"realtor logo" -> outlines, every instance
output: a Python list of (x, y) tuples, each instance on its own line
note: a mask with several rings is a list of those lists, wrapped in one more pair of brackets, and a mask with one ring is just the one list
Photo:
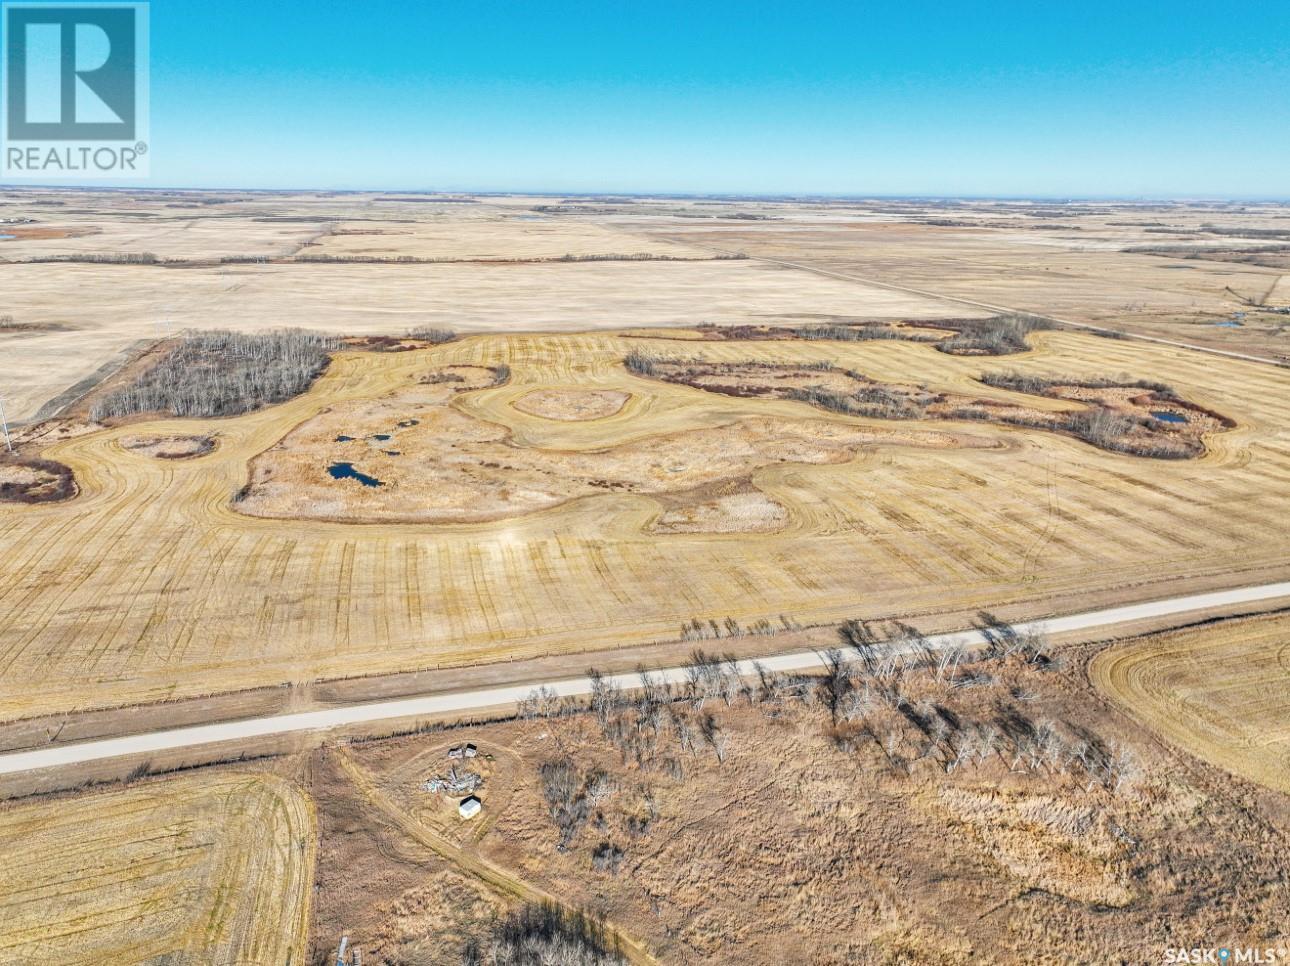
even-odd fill
[(3, 4), (4, 175), (55, 178), (128, 178), (146, 175), (148, 104), (147, 75), (147, 3), (86, 4), (14, 3)]

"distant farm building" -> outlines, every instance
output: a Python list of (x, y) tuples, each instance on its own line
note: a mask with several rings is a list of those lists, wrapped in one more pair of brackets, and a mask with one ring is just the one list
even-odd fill
[(459, 813), (463, 819), (470, 819), (476, 816), (482, 810), (482, 803), (477, 797), (471, 796), (462, 800), (459, 806)]

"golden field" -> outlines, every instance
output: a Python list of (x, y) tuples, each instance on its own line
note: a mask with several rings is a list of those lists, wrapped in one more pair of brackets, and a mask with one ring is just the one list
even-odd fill
[(1046, 206), (1022, 202), (979, 201), (939, 206), (904, 203), (856, 205), (854, 210), (810, 217), (800, 211), (784, 211), (780, 221), (750, 224), (685, 221), (640, 224), (649, 235), (708, 250), (731, 251), (861, 284), (876, 283), (1157, 337), (1290, 362), (1290, 316), (1261, 310), (1290, 307), (1290, 258), (1282, 204), (1224, 206), (1081, 204)]
[[(627, 230), (606, 219), (548, 215), (532, 211), (535, 201), (450, 204), (404, 202), (377, 195), (228, 197), (198, 193), (92, 196), (24, 193), (0, 196), (0, 216), (34, 215), (43, 234), (67, 232), (68, 236), (0, 241), (1, 312), (18, 326), (0, 329), (0, 349), (9, 367), (3, 395), (10, 420), (31, 420), (44, 405), (138, 343), (184, 329), (302, 327), (349, 335), (400, 334), (409, 327), (430, 325), (477, 332), (549, 331), (767, 321), (801, 312), (848, 316), (939, 318), (988, 314), (939, 300), (795, 272), (751, 260), (718, 260), (707, 250)], [(673, 261), (551, 261), (563, 257), (665, 256)], [(307, 258), (430, 259), (433, 263), (309, 262)], [(145, 255), (156, 256), (158, 264), (116, 264), (87, 261)], [(642, 205), (644, 223), (656, 221)]]
[[(1286, 224), (1281, 206), (1138, 205), (1126, 203), (1047, 205), (1020, 202), (734, 201), (407, 196), (366, 193), (67, 192), (32, 190), (0, 194), (0, 217), (34, 217), (37, 224), (12, 227), (21, 237), (0, 243), (0, 316), (12, 316), (17, 328), (0, 328), (0, 351), (11, 364), (4, 392), (10, 418), (22, 421), (139, 341), (186, 328), (299, 326), (347, 334), (397, 334), (414, 325), (439, 325), (472, 332), (572, 331), (699, 324), (777, 324), (843, 318), (939, 318), (989, 315), (965, 299), (1284, 360), (1290, 357), (1290, 316), (1262, 312), (1250, 305), (1290, 306), (1290, 259), (1283, 253), (1242, 255)], [(92, 263), (147, 253), (159, 260), (153, 265)], [(649, 257), (680, 260), (559, 262), (565, 258)], [(1240, 326), (1217, 326), (1240, 310), (1248, 315)], [(714, 260), (720, 252), (744, 252), (746, 260)], [(1180, 249), (1170, 255), (1139, 251), (1143, 246)]]
[(196, 965), (214, 963), (279, 964), (302, 961), (308, 925), (316, 831), (312, 803), (290, 783), (271, 776), (226, 770), (150, 781), (116, 790), (85, 792), (62, 801), (21, 803), (0, 808), (0, 847), (10, 871), (0, 883), (0, 958), (7, 962), (72, 964), (161, 962)]
[(1209, 763), (1281, 792), (1290, 792), (1290, 649), (1290, 616), (1278, 614), (1161, 634), (1115, 647), (1098, 655), (1089, 669), (1093, 682), (1122, 709), (1170, 741)]
[[(8, 393), (14, 418), (31, 418), (43, 403), (138, 341), (186, 329), (232, 328), (249, 332), (285, 325), (349, 334), (398, 334), (415, 325), (437, 325), (472, 331), (554, 331), (630, 325), (692, 325), (706, 321), (741, 322), (767, 314), (792, 312), (804, 298), (825, 312), (890, 317), (962, 316), (966, 312), (951, 305), (833, 280), (804, 278), (754, 261), (706, 261), (672, 262), (520, 263), (506, 266), (469, 263), (386, 265), (295, 263), (184, 269), (84, 264), (4, 266), (6, 309), (16, 317), (49, 323), (49, 331), (0, 336), (15, 371)], [(80, 291), (92, 309), (69, 309), (67, 292)]]
[[(1284, 564), (1284, 535), (1271, 522), (1290, 513), (1290, 372), (1273, 367), (1067, 332), (1032, 333), (1033, 352), (1002, 359), (956, 357), (905, 342), (696, 342), (600, 333), (479, 337), (405, 353), (342, 352), (308, 394), (236, 419), (143, 421), (51, 444), (42, 454), (74, 468), (82, 494), (64, 505), (0, 506), (0, 604), (12, 618), (0, 625), (1, 715), (6, 719), (324, 678), (482, 662), (668, 640), (691, 618), (823, 622), (855, 617), (956, 613), (1026, 601), (1037, 612), (1054, 596), (1088, 596), (1168, 580), (1268, 570)], [(507, 384), (457, 394), (451, 411), (508, 434), (511, 450), (532, 463), (643, 449), (750, 420), (863, 428), (871, 435), (849, 461), (810, 464), (782, 455), (742, 470), (752, 486), (788, 511), (773, 533), (652, 532), (695, 528), (673, 513), (664, 493), (595, 492), (544, 510), (473, 523), (367, 523), (249, 516), (233, 503), (254, 460), (318, 414), (380, 399), (447, 365), (498, 366), (511, 368)], [(1070, 403), (982, 387), (973, 378), (987, 368), (1088, 377), (1120, 373), (1172, 383), (1185, 398), (1234, 418), (1237, 428), (1210, 436), (1199, 460), (1161, 461), (1108, 453), (1055, 434), (970, 423), (887, 422), (834, 416), (789, 400), (738, 399), (631, 376), (620, 361), (643, 343), (659, 355), (701, 354), (717, 360), (828, 360), (881, 379), (1059, 408)], [(621, 410), (609, 417), (574, 422), (525, 413), (513, 404), (536, 389), (608, 390), (631, 395)], [(188, 460), (162, 460), (121, 444), (138, 436), (213, 435), (215, 452)], [(321, 452), (309, 484), (338, 494), (363, 491), (354, 480), (330, 480)], [(972, 446), (908, 447), (890, 433), (961, 437)]]

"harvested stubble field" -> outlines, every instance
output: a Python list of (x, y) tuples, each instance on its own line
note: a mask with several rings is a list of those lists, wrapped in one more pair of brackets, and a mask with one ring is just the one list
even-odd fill
[[(39, 406), (139, 339), (157, 336), (159, 322), (166, 321), (173, 330), (230, 327), (247, 332), (287, 325), (349, 335), (391, 335), (422, 323), (473, 331), (510, 332), (522, 321), (524, 330), (555, 331), (629, 325), (695, 324), (711, 317), (732, 321), (792, 310), (805, 298), (826, 311), (894, 317), (962, 314), (953, 306), (822, 278), (814, 279), (747, 261), (635, 262), (397, 265), (328, 264), (252, 265), (182, 269), (124, 265), (20, 264), (4, 266), (6, 309), (22, 320), (65, 324), (65, 329), (26, 333), (20, 338), (0, 334), (7, 358), (12, 354), (11, 419), (31, 418)], [(81, 292), (93, 311), (68, 311), (68, 291)]]
[[(69, 417), (26, 431), (19, 459), (0, 464), (0, 720), (54, 714), (22, 725), (35, 736), (73, 712), (326, 678), (508, 660), (690, 638), (699, 620), (733, 650), (730, 632), (892, 615), (913, 621), (1001, 606), (1033, 614), (1283, 575), (1290, 504), (1290, 370), (1068, 331), (1018, 333), (1007, 358), (951, 355), (946, 322), (994, 315), (956, 297), (1287, 360), (1285, 257), (1257, 234), (1284, 226), (1284, 206), (713, 201), (30, 191), (0, 196), (3, 216), (37, 216), (0, 247), (0, 352), (9, 364), (6, 413), (23, 421), (145, 340), (184, 329), (300, 327), (356, 338), (306, 394), (243, 416), (195, 419), (136, 417), (104, 429)], [(767, 697), (733, 685), (662, 708), (630, 704), (455, 732), (480, 743), (484, 814), (469, 824), (419, 785), (445, 766), (438, 733), (173, 776), (0, 807), (0, 849), (16, 871), (0, 889), (0, 959), (27, 962), (322, 962), (349, 931), (371, 963), (444, 964), (487, 935), (493, 917), (543, 893), (605, 914), (668, 962), (760, 962), (1157, 961), (1164, 946), (1202, 936), (1285, 946), (1288, 809), (1285, 778), (1285, 617), (1225, 624), (1131, 643), (1091, 662), (1093, 681), (1128, 713), (1103, 703), (1085, 680), (1082, 649), (1063, 670), (1003, 662), (901, 674), (900, 685), (855, 679), (841, 702), (809, 682)], [(815, 374), (824, 362), (865, 379), (1058, 421), (1095, 399), (1187, 417), (1197, 448), (1170, 462), (1102, 450), (1069, 435), (929, 410), (897, 423), (769, 395), (725, 394), (630, 373), (622, 361), (634, 352)], [(1169, 383), (1178, 399), (1088, 395), (1076, 381)], [(466, 337), (429, 348), (398, 337), (414, 328), (454, 328)], [(324, 688), (282, 689), (293, 709), (331, 701)], [(1236, 778), (1158, 743), (1139, 721)], [(840, 326), (865, 326), (862, 340), (816, 338)]]
[[(795, 400), (734, 398), (630, 375), (621, 362), (642, 341), (617, 333), (472, 337), (427, 349), (395, 353), (341, 352), (310, 392), (280, 405), (233, 419), (154, 420), (98, 431), (51, 444), (42, 455), (71, 465), (83, 492), (62, 505), (0, 506), (0, 606), (20, 618), (0, 624), (0, 667), (7, 684), (0, 715), (8, 718), (278, 684), (671, 640), (690, 619), (825, 622), (851, 617), (965, 611), (1076, 594), (1085, 597), (1161, 581), (1266, 570), (1284, 565), (1284, 536), (1267, 522), (1290, 515), (1290, 372), (1165, 348), (1050, 331), (1031, 335), (1035, 351), (1006, 358), (1006, 370), (1094, 378), (1122, 372), (1169, 383), (1186, 399), (1232, 416), (1236, 427), (1208, 437), (1203, 458), (1164, 462), (1108, 452), (1052, 433), (976, 423), (872, 420), (826, 413)], [(382, 453), (417, 439), (397, 394), (448, 391), (458, 384), (420, 381), (447, 367), (509, 367), (507, 383), (454, 393), (434, 410), (449, 427), (507, 441), (507, 457), (558, 478), (557, 468), (662, 460), (660, 441), (695, 447), (688, 492), (675, 483), (555, 493), (558, 505), (481, 522), (371, 522), (382, 500), (397, 500), (398, 480), (378, 489), (327, 473), (340, 451), (359, 473), (403, 473), (415, 490), (418, 467), (443, 466), (452, 445), (414, 465)], [(977, 377), (994, 362), (897, 341), (836, 344), (798, 341), (703, 344), (714, 361), (806, 364), (825, 360), (876, 378), (1061, 411), (1073, 403), (981, 385)], [(302, 485), (335, 500), (332, 508), (279, 505), (274, 518), (250, 516), (233, 498), (249, 483), (248, 467), (292, 463)], [(571, 423), (523, 413), (512, 404), (536, 389), (624, 392), (633, 398), (613, 416)], [(307, 459), (277, 444), (319, 426), (346, 436), (335, 417), (355, 413), (375, 418), (390, 441), (328, 442)], [(165, 461), (121, 446), (127, 436), (219, 436), (214, 453)], [(697, 445), (752, 426), (771, 448), (738, 459)], [(779, 429), (830, 435), (855, 453), (803, 458)], [(507, 473), (464, 445), (462, 469), (502, 486)], [(651, 340), (662, 355), (690, 354), (695, 342)]]
[(448, 260), (512, 261), (555, 259), (565, 257), (647, 256), (698, 259), (711, 259), (711, 252), (658, 239), (626, 237), (601, 225), (584, 221), (575, 222), (537, 215), (512, 218), (489, 208), (432, 220), (341, 222), (315, 243), (302, 248), (302, 256), (405, 258)]
[[(621, 223), (641, 233), (711, 250), (732, 251), (861, 281), (873, 281), (1004, 307), (1290, 362), (1287, 316), (1262, 311), (1290, 305), (1285, 252), (1243, 255), (1242, 250), (1285, 246), (1284, 239), (1269, 247), (1264, 231), (1284, 231), (1285, 204), (1229, 205), (1074, 203), (1039, 210), (1027, 202), (966, 201), (939, 203), (827, 203), (782, 206), (780, 220), (764, 223), (649, 222), (622, 217)], [(1152, 251), (1164, 241), (1170, 250)]]
[[(22, 377), (8, 389), (18, 419), (92, 371), (94, 365), (152, 331), (161, 317), (192, 328), (307, 326), (343, 333), (392, 332), (425, 322), (473, 330), (554, 329), (719, 323), (778, 325), (848, 318), (948, 318), (979, 314), (952, 296), (1290, 361), (1287, 316), (1263, 311), (1290, 305), (1285, 252), (1256, 253), (1285, 245), (1285, 205), (963, 202), (568, 199), (288, 193), (153, 192), (111, 193), (30, 190), (0, 195), (0, 214), (37, 219), (0, 248), (8, 300), (0, 309), (15, 316), (25, 333), (9, 342)], [(309, 257), (369, 260), (483, 260), (497, 264), (441, 265), (315, 264), (282, 261)], [(32, 263), (43, 258), (126, 259), (145, 254), (181, 269), (142, 265)], [(531, 264), (563, 258), (645, 256), (687, 260)], [(754, 259), (779, 260), (852, 279), (811, 275)], [(85, 306), (69, 312), (64, 292), (91, 292)], [(75, 354), (50, 328), (77, 330)], [(921, 296), (880, 288), (865, 280), (935, 293)], [(708, 261), (723, 252), (746, 252), (750, 261)], [(1240, 325), (1217, 326), (1236, 312), (1246, 313)]]
[(958, 317), (972, 312), (938, 300), (789, 271), (748, 260), (718, 259), (715, 253), (681, 243), (624, 231), (604, 219), (544, 216), (526, 210), (533, 202), (491, 199), (486, 203), (427, 203), (359, 194), (341, 196), (275, 195), (242, 196), (199, 193), (53, 196), (25, 192), (0, 195), (0, 215), (36, 215), (42, 228), (74, 237), (16, 239), (0, 246), (5, 295), (0, 314), (13, 317), (13, 327), (0, 329), (0, 350), (10, 365), (4, 398), (10, 420), (30, 420), (43, 405), (137, 342), (168, 330), (232, 328), (247, 333), (286, 325), (346, 335), (394, 335), (418, 326), (441, 326), (466, 331), (533, 331), (760, 322), (803, 310), (875, 319)]
[(1089, 668), (1093, 682), (1126, 712), (1185, 750), (1221, 768), (1268, 787), (1290, 794), (1290, 616), (1278, 614), (1155, 635), (1115, 647), (1098, 655)]
[(278, 964), (303, 961), (313, 879), (316, 828), (312, 803), (292, 784), (273, 776), (223, 769), (143, 781), (123, 788), (10, 804), (0, 809), (0, 849), (9, 871), (0, 883), (0, 960), (15, 963), (99, 964), (105, 962), (199, 964), (221, 963)]
[(604, 418), (616, 415), (631, 398), (628, 393), (610, 390), (575, 390), (546, 389), (533, 391), (513, 402), (516, 409), (528, 414), (561, 421), (579, 421)]

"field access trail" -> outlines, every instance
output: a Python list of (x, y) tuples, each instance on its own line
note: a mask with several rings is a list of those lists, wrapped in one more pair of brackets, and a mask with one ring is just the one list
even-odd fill
[[(433, 830), (400, 807), (380, 785), (377, 779), (360, 765), (346, 749), (342, 748), (337, 751), (340, 767), (360, 796), (382, 817), (402, 833), (449, 862), (458, 870), (474, 878), (505, 900), (562, 907), (571, 913), (577, 911), (551, 893), (534, 886), (507, 870), (489, 861), (476, 851), (463, 848)], [(657, 962), (645, 946), (614, 923), (605, 921), (601, 924), (614, 937), (618, 951), (631, 963), (637, 966), (651, 966)]]
[[(373, 722), (431, 716), (462, 715), (489, 709), (509, 708), (543, 684), (561, 698), (591, 694), (592, 679), (584, 677), (465, 691), (391, 701), (349, 705), (321, 710), (157, 731), (151, 733), (58, 746), (45, 749), (0, 755), (0, 774), (65, 767), (128, 755), (147, 754), (233, 741), (245, 741), (266, 736), (340, 728)], [(1171, 598), (1017, 624), (1018, 632), (1041, 631), (1054, 634), (1101, 630), (1139, 620), (1202, 613), (1217, 608), (1260, 603), (1290, 597), (1290, 581)], [(822, 656), (816, 651), (797, 651), (739, 663), (740, 674), (756, 675), (758, 663), (765, 670), (782, 673), (817, 670), (823, 665)], [(967, 630), (932, 636), (927, 639), (932, 649), (981, 646), (987, 641), (981, 630)], [(655, 682), (681, 685), (688, 679), (686, 667), (673, 667), (652, 671)], [(638, 674), (607, 675), (603, 680), (627, 689), (639, 686)]]

